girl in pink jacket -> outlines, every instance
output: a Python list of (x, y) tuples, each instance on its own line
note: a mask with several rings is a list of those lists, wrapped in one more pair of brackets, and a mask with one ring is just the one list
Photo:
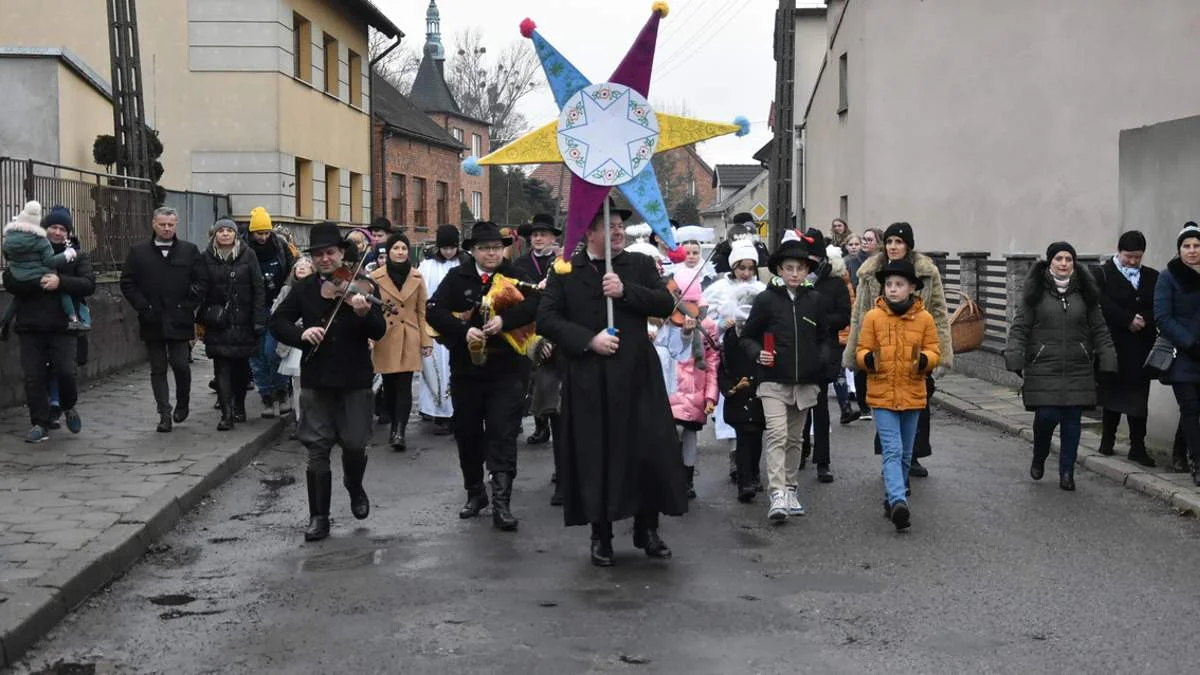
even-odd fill
[(700, 320), (684, 318), (682, 336), (684, 344), (691, 346), (676, 363), (676, 388), (669, 398), (675, 423), (679, 426), (683, 461), (687, 474), (688, 498), (695, 498), (694, 479), (697, 454), (697, 434), (714, 410), (718, 397), (717, 374), (720, 356), (715, 322), (705, 317), (702, 307)]

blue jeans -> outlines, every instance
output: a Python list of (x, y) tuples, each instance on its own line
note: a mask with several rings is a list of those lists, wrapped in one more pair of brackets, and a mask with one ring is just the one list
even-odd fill
[(1036, 408), (1033, 428), (1034, 436), (1034, 456), (1043, 459), (1048, 456), (1052, 438), (1056, 425), (1060, 432), (1060, 475), (1074, 470), (1080, 440), (1082, 408), (1065, 406), (1046, 406)]
[(281, 397), (287, 394), (288, 388), (288, 377), (278, 374), (281, 359), (276, 352), (278, 341), (267, 331), (260, 341), (259, 350), (255, 355), (250, 357), (250, 365), (257, 390), (261, 397)]
[(889, 506), (906, 501), (906, 483), (910, 469), (921, 410), (895, 411), (876, 408), (872, 410), (882, 448), (882, 470), (886, 495)]

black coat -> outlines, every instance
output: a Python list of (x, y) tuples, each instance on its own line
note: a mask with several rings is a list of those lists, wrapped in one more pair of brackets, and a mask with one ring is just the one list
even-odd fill
[[(482, 298), (492, 286), (483, 284), (474, 262), (453, 268), (449, 271), (427, 303), (426, 319), (430, 326), (439, 333), (439, 340), (449, 349), (451, 387), (455, 381), (516, 376), (527, 377), (531, 364), (525, 355), (517, 353), (501, 334), (490, 336), (487, 341), (487, 362), (480, 367), (471, 362), (466, 337), (469, 327), (481, 328), (484, 322), (477, 308)], [(536, 317), (538, 301), (534, 293), (523, 291), (524, 301), (499, 313), (506, 330), (523, 326), (532, 323)], [(502, 262), (494, 273), (525, 281), (529, 281), (521, 271), (507, 262)], [(472, 310), (469, 319), (465, 321), (453, 314)]]
[(159, 252), (152, 239), (132, 245), (128, 253), (120, 279), (121, 292), (138, 314), (140, 336), (144, 341), (175, 340), (192, 340), (195, 336), (195, 315), (201, 299), (207, 293), (205, 269), (202, 253), (196, 245), (176, 238), (174, 245), (166, 258)]
[(827, 327), (828, 303), (815, 287), (803, 286), (798, 289), (795, 301), (790, 298), (785, 285), (773, 283), (756, 296), (743, 330), (740, 342), (747, 355), (756, 361), (763, 348), (765, 334), (773, 333), (775, 346), (775, 363), (771, 368), (762, 368), (762, 380), (787, 384), (825, 384), (834, 380), (840, 366), (836, 357), (837, 333)]
[(556, 258), (553, 255), (539, 258), (535, 264), (533, 251), (529, 250), (515, 259), (511, 264), (523, 273), (524, 279), (534, 283), (538, 283), (547, 278), (548, 274), (553, 263)]
[[(824, 307), (822, 312), (823, 324), (827, 331), (830, 344), (839, 344), (839, 333), (850, 325), (852, 308), (849, 290), (845, 279), (835, 273), (834, 268), (827, 261), (817, 268), (818, 279), (813, 285), (824, 301)], [(829, 370), (835, 380), (841, 367), (842, 352), (838, 349), (832, 349), (830, 355), (832, 359)]]
[(677, 516), (687, 512), (684, 470), (661, 366), (647, 331), (647, 317), (667, 317), (674, 305), (674, 299), (659, 276), (653, 259), (639, 253), (621, 253), (612, 258), (613, 271), (624, 281), (624, 297), (614, 300), (614, 320), (621, 342), (616, 354), (602, 357), (587, 350), (592, 337), (607, 328), (606, 303), (601, 291), (602, 263), (592, 263), (585, 252), (574, 256), (570, 273), (551, 275), (538, 309), (538, 331), (556, 344), (563, 363), (561, 431), (564, 441), (558, 477), (565, 496), (564, 518), (567, 525), (622, 520), (645, 510)]
[[(761, 377), (760, 367), (739, 343), (736, 327), (730, 327), (723, 336), (721, 361), (718, 371), (718, 384), (720, 392), (724, 397), (723, 418), (726, 423), (736, 428), (747, 427), (761, 430), (764, 426), (765, 421), (761, 402), (756, 395), (757, 385)], [(749, 386), (739, 389), (734, 393), (730, 393), (743, 377), (749, 381)]]
[[(1148, 398), (1151, 379), (1145, 370), (1144, 363), (1156, 339), (1157, 327), (1154, 317), (1154, 294), (1159, 274), (1155, 269), (1145, 266), (1141, 268), (1139, 286), (1135, 289), (1111, 259), (1093, 270), (1099, 289), (1101, 306), (1118, 360), (1117, 377), (1101, 379), (1099, 390), (1100, 405), (1107, 409), (1144, 418), (1148, 412)], [(1135, 333), (1129, 328), (1134, 316), (1140, 314), (1147, 323), (1143, 329)]]
[(371, 388), (374, 374), (369, 341), (382, 339), (387, 331), (387, 323), (379, 307), (373, 304), (367, 314), (360, 317), (349, 306), (343, 306), (338, 312), (319, 349), (312, 354), (312, 346), (302, 341), (301, 336), (304, 330), (311, 327), (323, 327), (336, 306), (336, 301), (323, 298), (320, 291), (322, 280), (319, 274), (314, 274), (295, 284), (268, 320), (269, 331), (282, 343), (305, 350), (301, 370), (301, 387), (309, 389), (366, 389)]
[(263, 280), (265, 299), (265, 304), (268, 308), (272, 306), (285, 283), (295, 260), (288, 246), (279, 235), (272, 233), (270, 239), (264, 244), (260, 245), (255, 241), (253, 233), (248, 233), (243, 241), (257, 259), (259, 270)]
[[(95, 292), (95, 274), (89, 257), (81, 251), (75, 259), (65, 264), (56, 271), (59, 278), (59, 288), (53, 291), (43, 290), (39, 279), (23, 282), (16, 281), (7, 269), (3, 273), (4, 288), (14, 296), (15, 308), (13, 328), (17, 333), (66, 331), (68, 318), (62, 306), (60, 293), (69, 293), (77, 305), (84, 299)], [(55, 253), (61, 252), (61, 247), (55, 247)]]
[(227, 307), (225, 320), (222, 325), (212, 326), (205, 324), (204, 342), (208, 358), (248, 358), (258, 351), (261, 336), (265, 333), (267, 316), (264, 283), (255, 255), (243, 244), (237, 254), (231, 261), (220, 260), (211, 246), (204, 254), (208, 284), (198, 317), (202, 323), (210, 307)]

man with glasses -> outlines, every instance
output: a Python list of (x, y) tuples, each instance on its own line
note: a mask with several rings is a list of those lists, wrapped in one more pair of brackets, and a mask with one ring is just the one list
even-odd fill
[(519, 522), (510, 511), (511, 491), (517, 468), (517, 437), (523, 412), (530, 361), (509, 344), (501, 333), (533, 323), (538, 301), (526, 291), (524, 300), (485, 319), (480, 307), (497, 274), (529, 282), (536, 282), (503, 258), (505, 247), (512, 245), (512, 238), (504, 235), (495, 223), (482, 221), (473, 225), (470, 237), (463, 241), (463, 248), (473, 256), (473, 262), (450, 269), (427, 304), (426, 320), (440, 335), (439, 339), (450, 351), (451, 398), (454, 408), (454, 432), (467, 500), (459, 512), (459, 518), (473, 518), (490, 503), (484, 485), (484, 469), (491, 473), (493, 527), (506, 531), (516, 530)]

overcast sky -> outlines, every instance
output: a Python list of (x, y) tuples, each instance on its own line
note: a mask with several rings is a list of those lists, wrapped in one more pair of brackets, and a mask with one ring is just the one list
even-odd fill
[[(669, 0), (670, 12), (661, 24), (649, 100), (675, 110), (686, 102), (690, 117), (727, 122), (741, 114), (751, 121), (751, 134), (743, 138), (727, 136), (700, 144), (698, 150), (708, 163), (755, 163), (751, 155), (771, 138), (766, 122), (774, 92), (775, 64), (771, 52), (775, 4), (769, 0)], [(488, 51), (522, 40), (517, 26), (526, 17), (534, 19), (541, 34), (594, 83), (610, 76), (650, 14), (651, 0), (503, 0), (438, 0), (443, 41), (449, 53), (455, 33), (465, 28), (481, 28)], [(373, 0), (405, 33), (405, 42), (419, 49), (425, 43), (425, 14), (429, 0)], [(521, 110), (535, 127), (555, 119), (559, 113), (545, 85), (522, 100)]]

